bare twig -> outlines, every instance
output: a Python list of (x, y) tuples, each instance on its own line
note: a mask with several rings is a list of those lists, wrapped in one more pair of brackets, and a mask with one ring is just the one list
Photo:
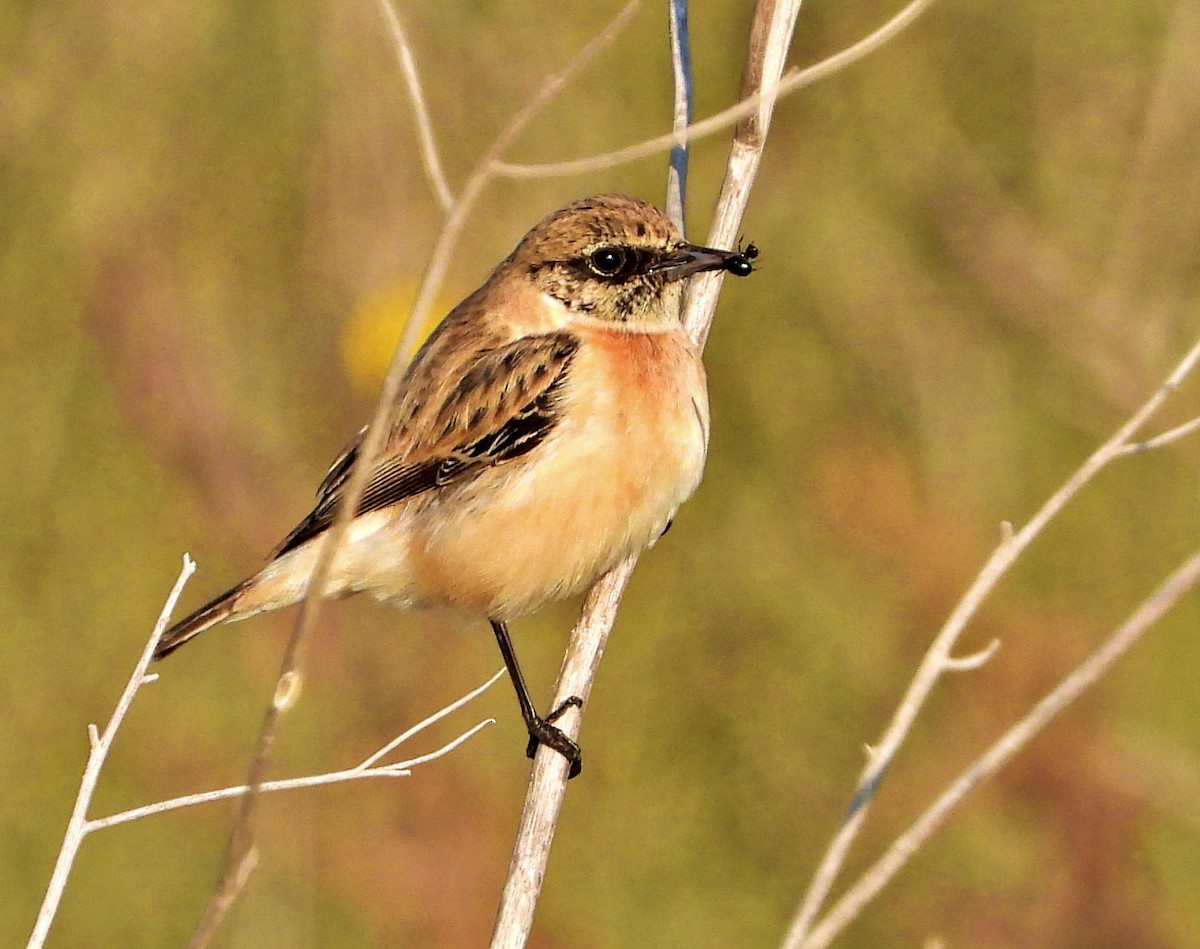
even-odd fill
[[(400, 762), (382, 765), (369, 765), (365, 762), (347, 769), (319, 774), (264, 782), (258, 786), (258, 792), (263, 793), (314, 787), (360, 779), (388, 777), (409, 777), (416, 766), (443, 757), (490, 724), (495, 724), (492, 718), (480, 722), (433, 752)], [(201, 804), (242, 796), (250, 790), (250, 786), (245, 784), (204, 792), (199, 792), (142, 806), (90, 821), (85, 829), (89, 832), (104, 829), (146, 817)]]
[(195, 562), (185, 553), (181, 571), (161, 611), (153, 631), (102, 733), (92, 724), (88, 725), (89, 754), (74, 806), (54, 869), (27, 948), (36, 949), (44, 944), (55, 916), (78, 850), (89, 829), (87, 815), (98, 781), (113, 741), (139, 689), (156, 678), (145, 675), (155, 648), (165, 629), (185, 584), (195, 570)]
[(1018, 532), (1006, 531), (998, 548), (994, 551), (938, 633), (919, 666), (890, 724), (873, 750), (856, 787), (845, 821), (827, 848), (783, 944), (790, 949), (806, 945), (805, 940), (839, 872), (846, 855), (866, 817), (876, 789), (938, 679), (957, 665), (950, 653), (966, 625), (1003, 576), (1048, 523), (1106, 465), (1128, 453), (1132, 437), (1156, 413), (1200, 359), (1200, 341), (1184, 357), (1157, 391), (1090, 457)]
[(418, 141), (424, 169), (443, 211), (449, 211), (454, 203), (454, 197), (444, 173), (433, 136), (432, 124), (424, 97), (414, 56), (397, 14), (390, 0), (378, 0), (381, 11), (388, 25), (393, 44), (402, 69), (417, 123)]
[[(568, 763), (561, 754), (540, 750), (536, 756), (506, 883), (502, 894), (491, 944), (492, 949), (518, 949), (526, 944), (540, 894), (557, 821), (565, 795)], [(594, 680), (621, 597), (636, 562), (635, 557), (622, 562), (594, 585), (586, 598), (582, 615), (573, 632), (556, 687), (556, 706), (571, 695), (580, 696), (586, 708)], [(570, 738), (577, 739), (582, 721), (580, 710), (573, 708), (555, 722)]]
[(295, 684), (300, 681), (303, 645), (319, 611), (320, 597), (335, 554), (341, 544), (364, 491), (367, 477), (386, 437), (386, 420), (402, 383), (408, 357), (448, 269), (449, 260), (469, 214), (486, 184), (493, 178), (496, 162), (519, 136), (539, 110), (552, 100), (578, 72), (608, 44), (635, 13), (639, 0), (633, 0), (621, 10), (608, 27), (579, 52), (562, 72), (551, 77), (504, 129), (468, 179), (441, 232), (404, 332), (396, 347), (371, 422), (367, 428), (334, 522), (324, 536), (301, 608), (282, 656), (279, 682), (288, 688), (276, 688), (276, 700), (268, 707), (248, 772), (249, 793), (243, 794), (216, 889), (189, 944), (189, 949), (201, 949), (208, 945), (240, 888), (238, 870), (252, 844), (256, 802), (281, 715), (289, 705), (280, 699), (295, 697)]
[[(896, 15), (867, 37), (835, 55), (810, 66), (791, 69), (769, 95), (773, 99), (787, 95), (827, 77), (872, 53), (908, 26), (928, 7), (932, 0), (913, 0)], [(678, 133), (674, 131), (609, 153), (560, 162), (527, 164), (499, 163), (494, 173), (506, 177), (531, 179), (585, 174), (631, 162), (667, 151), (675, 144)], [(688, 140), (693, 142), (730, 127), (759, 110), (768, 93), (764, 92), (744, 98), (738, 103), (710, 117), (689, 125), (686, 131)]]
[(884, 887), (907, 861), (947, 819), (950, 813), (973, 788), (992, 776), (1052, 720), (1102, 677), (1120, 657), (1190, 590), (1200, 581), (1200, 554), (1194, 553), (1162, 583), (1112, 635), (985, 752), (960, 774), (925, 812), (913, 823), (837, 902), (826, 915), (798, 945), (804, 949), (824, 949)]
[[(483, 684), (444, 708), (418, 723), (360, 763), (359, 768), (370, 768), (386, 755), (421, 731), (451, 714), (472, 701), (488, 689), (505, 674), (505, 669), (501, 668)], [(425, 759), (413, 759), (412, 763), (419, 763)]]
[[(369, 778), (410, 776), (413, 768), (448, 754), (495, 720), (483, 720), (434, 751), (407, 760), (381, 765), (377, 764), (383, 757), (414, 736), (471, 701), (495, 683), (506, 671), (502, 669), (482, 685), (409, 729), (351, 768), (301, 777), (263, 782), (258, 789), (261, 793), (300, 789)], [(241, 796), (250, 790), (249, 785), (244, 784), (211, 791), (195, 793), (157, 802), (88, 821), (85, 828), (86, 832), (96, 831), (150, 816), (192, 806)]]
[(944, 671), (949, 672), (961, 672), (974, 671), (980, 668), (988, 662), (1000, 648), (1001, 643), (999, 639), (994, 638), (986, 647), (968, 655), (959, 657), (947, 657), (944, 662)]
[(1160, 448), (1179, 440), (1200, 429), (1200, 416), (1185, 423), (1179, 425), (1151, 438), (1126, 445), (1122, 450), (1121, 454), (1136, 454)]

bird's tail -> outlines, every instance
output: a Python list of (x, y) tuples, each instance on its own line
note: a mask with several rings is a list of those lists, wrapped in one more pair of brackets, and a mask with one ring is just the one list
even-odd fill
[(247, 582), (243, 582), (198, 609), (166, 630), (156, 646), (153, 659), (161, 659), (193, 638), (211, 627), (234, 617), (234, 612), (239, 596), (247, 586)]

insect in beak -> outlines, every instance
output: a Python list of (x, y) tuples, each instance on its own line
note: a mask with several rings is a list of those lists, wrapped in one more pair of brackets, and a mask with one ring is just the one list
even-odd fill
[(751, 243), (744, 251), (728, 251), (696, 245), (683, 245), (672, 251), (654, 266), (653, 270), (664, 274), (668, 280), (678, 280), (699, 272), (724, 270), (738, 276), (746, 276), (753, 272), (752, 260), (758, 255), (758, 249)]

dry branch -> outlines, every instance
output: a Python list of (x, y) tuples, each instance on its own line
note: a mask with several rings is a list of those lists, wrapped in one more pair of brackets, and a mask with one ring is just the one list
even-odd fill
[(1111, 636), (951, 783), (947, 788), (856, 882), (802, 940), (793, 944), (803, 949), (824, 949), (861, 911), (945, 822), (951, 812), (971, 790), (992, 776), (1037, 735), (1046, 725), (1107, 673), (1114, 663), (1189, 591), (1200, 581), (1200, 552), (1196, 552), (1181, 564), (1135, 611)]
[(45, 941), (55, 916), (78, 850), (89, 829), (87, 815), (98, 781), (113, 741), (139, 689), (158, 677), (145, 674), (156, 646), (164, 631), (185, 584), (195, 570), (195, 562), (185, 553), (180, 573), (161, 611), (153, 631), (102, 733), (93, 725), (88, 725), (89, 754), (75, 803), (45, 897), (28, 944), (29, 949), (38, 949)]
[(1048, 523), (1108, 464), (1156, 441), (1165, 445), (1191, 426), (1181, 426), (1150, 442), (1133, 440), (1136, 435), (1171, 396), (1200, 359), (1200, 341), (1193, 346), (1158, 389), (1125, 423), (1080, 466), (1019, 531), (1013, 532), (1010, 524), (1004, 527), (1001, 543), (985, 564), (930, 645), (880, 742), (874, 744), (854, 792), (847, 817), (829, 844), (785, 938), (784, 945), (790, 949), (809, 945), (809, 934), (867, 815), (876, 789), (937, 682), (946, 671), (961, 671), (963, 660), (956, 660), (950, 655), (963, 630), (995, 587)]

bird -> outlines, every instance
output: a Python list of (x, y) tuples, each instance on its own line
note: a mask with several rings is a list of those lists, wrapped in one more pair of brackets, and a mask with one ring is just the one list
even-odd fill
[[(548, 602), (582, 592), (619, 561), (654, 544), (699, 484), (707, 453), (710, 424), (706, 377), (699, 351), (679, 321), (684, 278), (707, 270), (749, 275), (757, 247), (728, 251), (688, 243), (665, 215), (648, 202), (622, 194), (603, 194), (575, 201), (551, 213), (529, 230), (480, 287), (449, 312), (412, 359), (387, 415), (384, 445), (370, 465), (361, 499), (326, 576), (324, 597), (363, 593), (400, 608), (441, 607), (489, 621), (515, 691), (529, 738), (527, 754), (545, 744), (568, 759), (570, 778), (581, 770), (581, 748), (553, 723), (578, 697), (572, 696), (544, 718), (537, 713), (518, 664), (507, 624)], [(167, 629), (153, 655), (160, 660), (211, 627), (295, 604), (305, 596), (325, 533), (333, 524), (362, 451), (366, 427), (332, 464), (318, 489), (315, 507), (278, 545), (263, 568)]]

